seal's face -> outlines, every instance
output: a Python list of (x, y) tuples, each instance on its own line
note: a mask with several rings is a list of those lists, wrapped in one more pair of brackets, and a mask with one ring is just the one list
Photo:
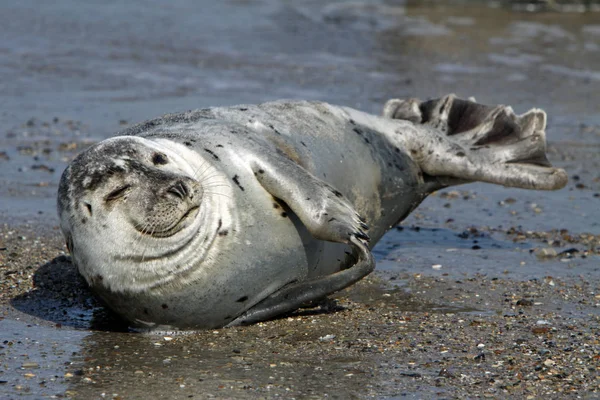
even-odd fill
[[(59, 188), (59, 211), (61, 226), (74, 261), (82, 274), (92, 285), (99, 284), (116, 289), (122, 284), (130, 289), (133, 280), (143, 288), (161, 281), (161, 271), (156, 271), (152, 263), (165, 255), (177, 252), (194, 237), (203, 222), (200, 216), (203, 196), (202, 186), (195, 177), (198, 167), (168, 147), (157, 142), (135, 137), (117, 137), (99, 143), (78, 156), (64, 173)], [(163, 271), (165, 276), (177, 270), (178, 266), (169, 266), (170, 271)], [(132, 265), (137, 265), (140, 270), (132, 271)]]

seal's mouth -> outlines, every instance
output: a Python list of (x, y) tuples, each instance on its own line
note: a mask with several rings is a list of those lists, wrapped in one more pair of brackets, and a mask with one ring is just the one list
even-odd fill
[(145, 229), (141, 229), (137, 226), (135, 226), (136, 230), (142, 234), (142, 235), (160, 238), (164, 238), (172, 236), (183, 229), (188, 226), (191, 221), (198, 215), (199, 210), (199, 206), (193, 206), (188, 210), (174, 223), (169, 226), (165, 229), (161, 230)]

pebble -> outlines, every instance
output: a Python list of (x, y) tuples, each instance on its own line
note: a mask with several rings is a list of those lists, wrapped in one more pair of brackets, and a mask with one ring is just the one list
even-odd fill
[(540, 248), (535, 251), (536, 256), (539, 258), (553, 258), (557, 256), (557, 252), (555, 249), (551, 248)]
[(528, 299), (523, 299), (525, 298), (518, 300), (516, 303), (517, 306), (524, 306), (529, 307), (534, 305), (534, 302)]
[(336, 336), (337, 335), (330, 334), (320, 337), (319, 338), (320, 341), (326, 341), (334, 339)]

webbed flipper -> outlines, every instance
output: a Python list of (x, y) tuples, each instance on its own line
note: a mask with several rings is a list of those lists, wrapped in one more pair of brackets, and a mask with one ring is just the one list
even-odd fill
[(290, 284), (267, 297), (227, 325), (228, 326), (246, 325), (270, 319), (282, 314), (296, 310), (306, 303), (317, 300), (352, 285), (373, 271), (375, 267), (375, 262), (373, 256), (365, 242), (353, 236), (350, 240), (353, 245), (354, 257), (358, 260), (349, 268), (330, 275), (306, 281)]
[(294, 162), (283, 157), (263, 157), (252, 161), (252, 168), (257, 179), (270, 194), (283, 201), (298, 217), (314, 237), (323, 240), (349, 244), (352, 248), (355, 263), (348, 268), (333, 274), (304, 281), (291, 283), (267, 297), (226, 326), (245, 325), (269, 319), (297, 309), (306, 303), (317, 300), (350, 286), (373, 271), (375, 267), (375, 262), (368, 245), (369, 238), (365, 231), (369, 229), (363, 219), (358, 215), (353, 206), (339, 191), (322, 181)]
[(546, 113), (539, 109), (533, 109), (521, 115), (516, 115), (510, 106), (486, 106), (473, 101), (460, 99), (453, 95), (449, 95), (442, 98), (423, 102), (417, 99), (402, 100), (394, 99), (388, 101), (385, 106), (383, 115), (388, 118), (408, 120), (419, 126), (431, 128), (432, 134), (444, 136), (446, 140), (423, 140), (428, 146), (419, 150), (419, 163), (424, 172), (433, 176), (447, 176), (468, 181), (480, 181), (528, 189), (556, 190), (565, 186), (568, 179), (564, 170), (552, 167), (546, 156)]

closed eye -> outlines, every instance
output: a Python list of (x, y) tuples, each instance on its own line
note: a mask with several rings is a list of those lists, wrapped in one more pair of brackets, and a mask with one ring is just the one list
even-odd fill
[(111, 192), (106, 196), (105, 201), (110, 202), (108, 201), (113, 201), (121, 197), (123, 197), (131, 186), (132, 185), (126, 185), (116, 189)]

